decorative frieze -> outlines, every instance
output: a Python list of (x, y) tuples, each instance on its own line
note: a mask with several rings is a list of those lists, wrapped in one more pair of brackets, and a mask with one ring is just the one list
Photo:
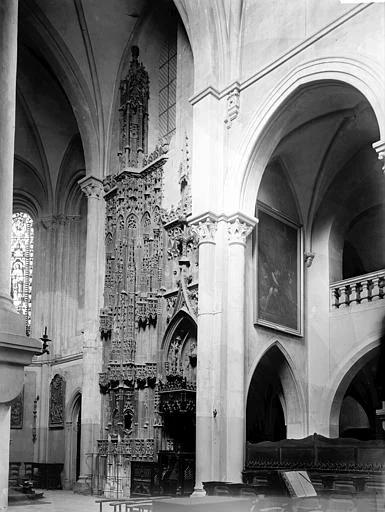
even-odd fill
[(155, 441), (151, 438), (146, 438), (142, 439), (134, 438), (123, 440), (110, 438), (108, 439), (98, 441), (98, 449), (99, 455), (107, 457), (113, 455), (123, 455), (126, 460), (137, 461), (145, 460), (146, 461), (153, 461), (155, 454)]
[(163, 162), (163, 157), (168, 153), (169, 147), (169, 142), (165, 139), (155, 146), (155, 149), (149, 154), (144, 157), (143, 162), (143, 168), (150, 166), (154, 169), (159, 167), (163, 165), (164, 161)]
[(160, 412), (166, 415), (194, 415), (196, 410), (196, 391), (191, 389), (191, 390), (181, 388), (180, 390), (175, 390), (169, 391), (165, 389), (161, 390), (160, 403), (159, 408)]
[(149, 325), (156, 325), (157, 318), (158, 314), (158, 295), (150, 292), (146, 293), (141, 293), (136, 299), (136, 304), (135, 317), (138, 328), (145, 328)]
[(142, 389), (147, 386), (152, 388), (156, 386), (157, 368), (157, 363), (147, 363), (143, 364), (136, 364), (136, 383), (138, 389)]
[(60, 374), (56, 374), (52, 380), (50, 384), (49, 416), (49, 428), (64, 428), (65, 395), (65, 382), (64, 378)]

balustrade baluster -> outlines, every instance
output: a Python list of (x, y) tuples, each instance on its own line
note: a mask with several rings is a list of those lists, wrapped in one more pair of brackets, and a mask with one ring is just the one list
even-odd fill
[(367, 288), (367, 298), (370, 303), (373, 299), (374, 281), (374, 279), (369, 279), (366, 284)]
[(362, 297), (363, 287), (361, 282), (357, 282), (355, 286), (356, 296), (356, 300), (357, 304), (360, 304), (362, 300)]
[(351, 286), (350, 302), (351, 304), (356, 302), (357, 300), (357, 293), (356, 284), (352, 283)]
[(346, 306), (349, 306), (351, 303), (352, 288), (349, 284), (345, 286), (345, 300)]
[(371, 302), (385, 298), (385, 270), (374, 272), (363, 276), (359, 276), (331, 284), (330, 289), (330, 300), (331, 308), (344, 309), (354, 303), (359, 304), (363, 303), (366, 301)]
[(371, 301), (371, 289), (372, 283), (370, 279), (363, 281), (361, 284), (362, 289), (361, 292), (361, 302), (367, 300), (368, 302)]
[(339, 308), (340, 302), (339, 303), (340, 296), (340, 292), (339, 288), (335, 288), (333, 291), (333, 305), (337, 308)]
[(372, 283), (371, 296), (371, 300), (374, 301), (379, 299), (379, 279), (378, 277), (374, 277), (371, 281)]
[(347, 292), (347, 288), (346, 286), (342, 286), (340, 289), (340, 295), (339, 304), (340, 304), (339, 308), (342, 309), (348, 307), (349, 302), (348, 304), (349, 297)]
[(382, 299), (384, 298), (384, 294), (385, 294), (384, 290), (385, 284), (385, 279), (382, 275), (379, 279), (379, 298)]

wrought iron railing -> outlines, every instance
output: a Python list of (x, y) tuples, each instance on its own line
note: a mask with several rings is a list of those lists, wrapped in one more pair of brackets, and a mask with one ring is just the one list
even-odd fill
[(385, 269), (382, 270), (332, 283), (330, 286), (330, 301), (331, 309), (340, 309), (348, 307), (354, 304), (359, 304), (377, 301), (383, 299), (385, 295)]

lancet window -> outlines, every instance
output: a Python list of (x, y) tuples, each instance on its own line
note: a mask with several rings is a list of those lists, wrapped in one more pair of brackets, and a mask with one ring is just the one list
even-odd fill
[(25, 317), (26, 333), (29, 337), (31, 329), (31, 299), (32, 285), (34, 237), (33, 220), (29, 214), (22, 212), (13, 213), (12, 222), (11, 259), (11, 294), (16, 310)]
[(177, 66), (177, 58), (176, 35), (174, 29), (164, 44), (161, 51), (159, 66), (159, 124), (160, 136), (169, 140), (175, 132), (176, 114), (176, 88)]

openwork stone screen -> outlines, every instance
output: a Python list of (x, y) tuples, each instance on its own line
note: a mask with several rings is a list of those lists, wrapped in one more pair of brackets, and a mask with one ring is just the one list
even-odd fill
[(176, 90), (177, 60), (176, 35), (174, 31), (163, 45), (160, 58), (159, 73), (159, 121), (160, 137), (164, 137), (169, 140), (175, 132), (176, 114)]
[(13, 214), (11, 252), (11, 295), (17, 311), (25, 316), (26, 328), (26, 333), (29, 337), (31, 328), (31, 300), (32, 280), (33, 258), (33, 245), (34, 239), (33, 220), (27, 213), (20, 212)]

